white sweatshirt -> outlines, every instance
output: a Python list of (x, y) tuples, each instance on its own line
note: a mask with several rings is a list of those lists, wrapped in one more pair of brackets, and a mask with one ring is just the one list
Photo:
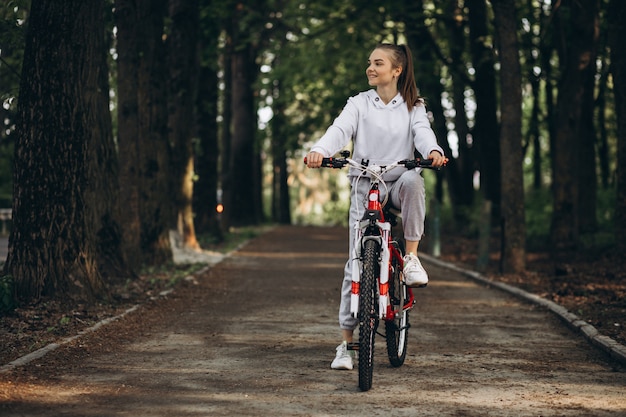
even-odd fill
[[(424, 105), (415, 106), (409, 114), (405, 101), (399, 93), (386, 106), (375, 90), (371, 89), (349, 98), (345, 107), (326, 132), (311, 149), (327, 157), (332, 156), (348, 145), (351, 138), (354, 142), (352, 159), (359, 161), (365, 159), (374, 164), (383, 165), (414, 157), (415, 148), (425, 158), (434, 150), (444, 153), (437, 141), (428, 119)], [(385, 180), (394, 182), (404, 171), (404, 167), (388, 172), (385, 176)], [(355, 176), (360, 173), (351, 168), (348, 176)]]

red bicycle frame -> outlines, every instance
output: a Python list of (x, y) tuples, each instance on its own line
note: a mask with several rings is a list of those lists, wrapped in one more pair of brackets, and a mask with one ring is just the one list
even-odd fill
[[(357, 244), (364, 238), (372, 236), (381, 237), (381, 249), (380, 274), (378, 278), (379, 300), (379, 318), (386, 320), (392, 320), (405, 309), (410, 309), (414, 304), (415, 298), (412, 290), (409, 286), (407, 293), (409, 297), (401, 308), (394, 310), (392, 305), (389, 301), (389, 281), (388, 277), (394, 273), (393, 268), (394, 263), (401, 271), (403, 267), (403, 258), (399, 249), (393, 243), (391, 231), (391, 224), (386, 221), (384, 211), (380, 199), (380, 193), (377, 184), (372, 184), (368, 194), (367, 214), (363, 221), (368, 221), (371, 225), (375, 225), (377, 230), (376, 235), (365, 233), (361, 236), (357, 236)], [(360, 277), (353, 272), (353, 277), (351, 291), (352, 309), (355, 314), (358, 307), (358, 300), (360, 292)]]

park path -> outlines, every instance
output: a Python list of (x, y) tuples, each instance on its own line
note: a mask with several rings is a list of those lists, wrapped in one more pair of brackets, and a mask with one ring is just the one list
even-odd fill
[(444, 267), (425, 264), (431, 275), (431, 284), (417, 293), (418, 304), (412, 313), (408, 356), (403, 368), (389, 367), (382, 338), (377, 339), (373, 390), (363, 393), (357, 389), (357, 371), (332, 371), (329, 366), (339, 335), (336, 322), (340, 277), (346, 254), (346, 228), (282, 227), (271, 229), (165, 298), (148, 304), (97, 331), (24, 366), (0, 376), (0, 416), (32, 416), (439, 416), (626, 416), (626, 373), (547, 311), (498, 290), (480, 285)]

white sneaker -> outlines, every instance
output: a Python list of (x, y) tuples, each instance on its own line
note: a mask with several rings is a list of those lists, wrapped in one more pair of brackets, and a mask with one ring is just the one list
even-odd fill
[(331, 366), (332, 369), (338, 369), (353, 370), (353, 352), (348, 350), (347, 344), (346, 340), (336, 347), (336, 358), (332, 361)]
[(405, 284), (410, 287), (418, 287), (427, 285), (428, 281), (428, 276), (419, 259), (414, 253), (410, 253), (404, 256), (404, 268), (403, 268)]

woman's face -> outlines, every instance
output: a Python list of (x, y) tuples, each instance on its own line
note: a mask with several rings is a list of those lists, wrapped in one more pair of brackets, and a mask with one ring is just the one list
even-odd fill
[(375, 87), (387, 86), (397, 82), (398, 77), (401, 72), (401, 68), (397, 67), (393, 68), (388, 52), (382, 49), (375, 49), (370, 55), (368, 62), (368, 66), (366, 70), (369, 85)]

